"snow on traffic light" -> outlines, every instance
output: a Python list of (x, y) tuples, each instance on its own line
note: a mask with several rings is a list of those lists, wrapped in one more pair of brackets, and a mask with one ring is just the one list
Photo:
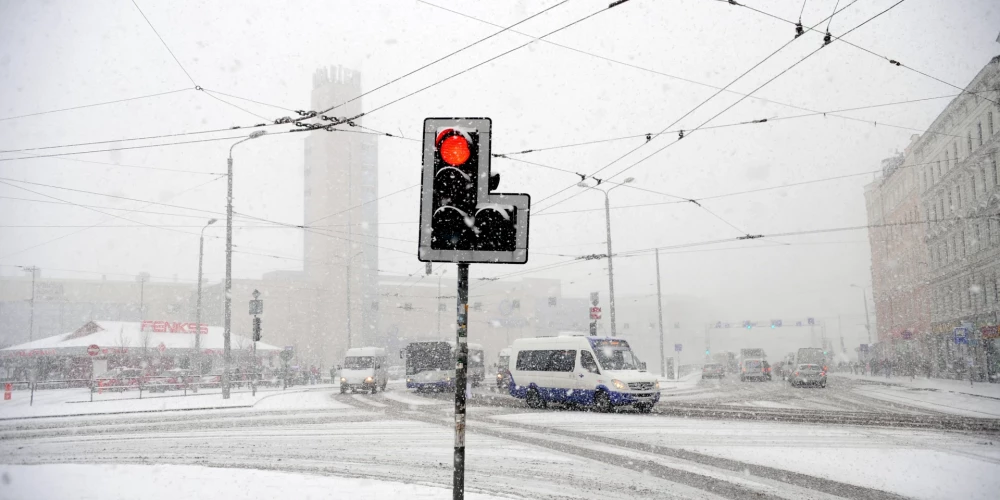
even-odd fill
[(530, 197), (526, 194), (491, 193), (499, 184), (499, 175), (490, 172), (490, 158), (491, 119), (487, 118), (426, 118), (424, 124), (424, 139), (421, 207), (418, 259), (427, 262), (441, 262), (526, 263), (528, 253), (528, 212)]

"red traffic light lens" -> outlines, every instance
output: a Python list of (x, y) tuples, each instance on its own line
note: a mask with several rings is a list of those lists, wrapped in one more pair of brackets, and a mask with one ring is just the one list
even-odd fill
[(468, 142), (462, 135), (452, 135), (445, 138), (439, 145), (439, 150), (442, 160), (453, 166), (460, 166), (470, 159), (471, 153)]

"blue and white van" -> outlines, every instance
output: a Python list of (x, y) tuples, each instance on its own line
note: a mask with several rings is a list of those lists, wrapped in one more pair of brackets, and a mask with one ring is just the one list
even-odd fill
[(549, 403), (576, 404), (590, 406), (599, 411), (607, 412), (618, 406), (630, 405), (642, 412), (649, 412), (660, 399), (659, 382), (654, 375), (645, 371), (645, 365), (632, 352), (627, 341), (620, 338), (577, 336), (557, 336), (514, 340), (509, 361), (510, 395), (525, 400), (530, 408), (543, 408)]

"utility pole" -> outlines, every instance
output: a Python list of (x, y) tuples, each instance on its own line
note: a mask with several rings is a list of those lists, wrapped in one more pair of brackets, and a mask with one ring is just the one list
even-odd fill
[(266, 134), (266, 130), (258, 130), (253, 132), (247, 137), (236, 142), (231, 146), (227, 163), (227, 220), (226, 243), (226, 263), (224, 293), (224, 368), (222, 376), (222, 399), (230, 399), (230, 379), (229, 372), (231, 360), (231, 315), (232, 255), (232, 227), (233, 205), (233, 163), (232, 152), (236, 146), (246, 141), (260, 137)]
[(144, 273), (139, 274), (140, 292), (140, 302), (139, 306), (140, 322), (145, 319), (144, 316), (144, 283), (148, 280), (148, 276)]
[(660, 350), (661, 372), (661, 377), (666, 377), (665, 372), (665, 359), (664, 340), (663, 321), (662, 306), (661, 283), (659, 260), (659, 249), (657, 248), (655, 253), (656, 259), (657, 290), (658, 306), (658, 316), (659, 338)]
[(353, 259), (364, 253), (364, 251), (360, 251), (348, 259), (346, 270), (346, 318), (347, 340), (347, 349), (352, 348), (352, 342), (351, 295), (351, 288), (350, 284), (351, 280), (351, 264)]
[(202, 303), (203, 260), (204, 246), (204, 232), (208, 226), (217, 222), (217, 219), (211, 218), (201, 231), (200, 238), (198, 268), (197, 299), (196, 314), (196, 324), (197, 331), (195, 337), (195, 360), (196, 366), (195, 371), (200, 377), (202, 374), (202, 366), (200, 352), (201, 321)]
[(33, 334), (34, 312), (36, 275), (40, 269), (36, 266), (21, 266), (21, 269), (31, 273), (32, 281), (31, 289), (30, 308), (29, 331), (29, 342), (33, 340)]

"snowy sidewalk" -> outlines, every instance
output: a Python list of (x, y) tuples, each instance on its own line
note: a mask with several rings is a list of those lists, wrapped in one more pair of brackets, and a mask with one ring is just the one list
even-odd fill
[(830, 373), (831, 377), (862, 381), (870, 383), (854, 388), (855, 392), (862, 395), (883, 400), (950, 414), (983, 418), (1000, 418), (1000, 384), (975, 383), (971, 388), (968, 381), (963, 381), (917, 377), (913, 381), (908, 377), (894, 377), (890, 378), (839, 373)]
[(1000, 384), (995, 383), (977, 382), (971, 385), (968, 380), (963, 381), (957, 380), (934, 378), (929, 378), (918, 376), (912, 381), (909, 376), (895, 376), (888, 378), (881, 376), (869, 376), (844, 373), (830, 373), (830, 377), (840, 377), (901, 386), (914, 389), (931, 390), (991, 398), (1000, 400)]
[(100, 400), (96, 394), (94, 402), (89, 402), (89, 389), (59, 389), (36, 391), (32, 405), (29, 391), (15, 391), (11, 400), (0, 401), (0, 420), (24, 418), (50, 417), (171, 411), (240, 408), (250, 408), (274, 396), (326, 389), (331, 390), (335, 386), (329, 385), (311, 385), (309, 386), (295, 386), (286, 390), (276, 389), (258, 390), (255, 396), (246, 390), (232, 391), (230, 399), (222, 399), (220, 390), (204, 391), (198, 394), (189, 393), (185, 396), (175, 390), (161, 395), (152, 394), (139, 400), (135, 391), (131, 392), (100, 395)]

